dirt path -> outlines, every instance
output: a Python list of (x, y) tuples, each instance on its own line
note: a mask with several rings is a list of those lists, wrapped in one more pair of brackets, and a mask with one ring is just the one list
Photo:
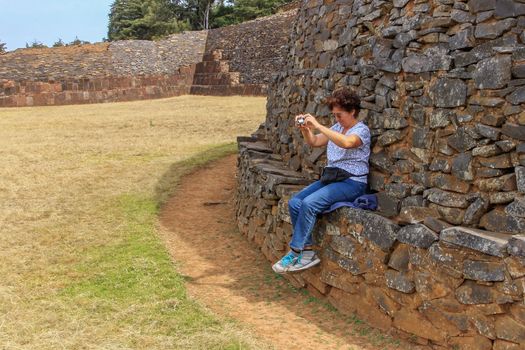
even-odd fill
[(291, 288), (282, 278), (272, 272), (270, 264), (258, 250), (239, 234), (235, 225), (233, 209), (233, 193), (235, 185), (235, 156), (229, 156), (184, 178), (174, 197), (166, 205), (161, 215), (161, 221), (166, 242), (174, 259), (182, 264), (179, 271), (189, 279), (187, 285), (190, 295), (221, 316), (234, 319), (251, 329), (255, 335), (279, 349), (343, 349), (347, 350), (374, 349), (395, 349), (395, 345), (378, 344), (372, 335), (359, 335), (359, 331), (351, 331), (356, 328), (347, 318), (335, 312), (329, 311), (323, 303)]

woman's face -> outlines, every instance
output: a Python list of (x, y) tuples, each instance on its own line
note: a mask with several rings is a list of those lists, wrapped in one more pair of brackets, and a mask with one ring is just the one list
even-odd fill
[(338, 106), (334, 106), (332, 109), (332, 113), (336, 119), (336, 121), (340, 123), (343, 127), (347, 127), (351, 126), (355, 123), (355, 119), (354, 115), (355, 113), (355, 109), (350, 112), (349, 112), (343, 109)]

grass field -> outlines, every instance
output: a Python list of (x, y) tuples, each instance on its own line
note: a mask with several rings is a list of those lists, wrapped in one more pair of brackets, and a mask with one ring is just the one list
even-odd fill
[(123, 103), (71, 106), (0, 109), (0, 349), (232, 349), (264, 347), (239, 325), (215, 317), (187, 297), (182, 279), (156, 235), (159, 203), (172, 191), (181, 175), (201, 164), (235, 151), (234, 136), (249, 134), (264, 120), (265, 98), (183, 96), (169, 99)]

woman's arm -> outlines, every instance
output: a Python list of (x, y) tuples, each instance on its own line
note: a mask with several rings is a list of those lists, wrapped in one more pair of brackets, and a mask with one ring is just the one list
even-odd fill
[(359, 147), (363, 144), (361, 138), (357, 135), (353, 134), (347, 135), (337, 132), (320, 124), (314, 117), (308, 114), (309, 115), (305, 115), (305, 123), (310, 133), (314, 133), (309, 129), (311, 128), (319, 130), (322, 133), (316, 136), (321, 137), (326, 140), (324, 144), (325, 146), (327, 143), (329, 139), (338, 146), (346, 149)]
[(313, 147), (321, 147), (327, 145), (328, 141), (328, 139), (323, 133), (315, 135), (309, 128), (305, 126), (306, 127), (301, 127), (300, 130), (307, 144)]

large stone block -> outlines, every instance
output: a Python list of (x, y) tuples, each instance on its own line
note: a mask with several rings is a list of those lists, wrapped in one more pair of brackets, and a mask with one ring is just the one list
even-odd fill
[(385, 274), (386, 281), (386, 285), (390, 288), (394, 289), (403, 293), (409, 294), (415, 292), (415, 286), (412, 280), (408, 278), (406, 274), (402, 272), (400, 272), (393, 270), (388, 270)]
[(476, 141), (466, 127), (459, 127), (453, 135), (448, 137), (447, 141), (449, 146), (460, 152), (465, 152), (473, 148), (477, 145)]
[[(470, 181), (474, 179), (474, 175), (472, 165), (472, 155), (469, 153), (461, 153), (453, 159), (451, 167), (451, 171), (454, 176), (461, 180)], [(462, 192), (461, 190), (457, 192)]]
[(502, 34), (507, 31), (511, 28), (516, 25), (516, 19), (512, 18), (503, 20), (489, 23), (481, 23), (477, 25), (475, 29), (474, 36), (479, 39), (494, 39), (498, 37)]
[[(423, 222), (427, 217), (438, 218), (439, 214), (437, 210), (432, 208), (425, 207), (419, 206), (403, 206), (400, 212), (399, 217), (399, 222), (406, 224), (414, 224)], [(423, 205), (418, 203), (413, 203), (416, 204)], [(419, 196), (415, 196), (416, 198)]]
[(422, 248), (427, 248), (431, 246), (433, 242), (438, 241), (439, 237), (436, 233), (424, 225), (420, 224), (415, 224), (402, 227), (397, 234), (397, 239), (401, 242), (417, 247)]
[(440, 239), (453, 244), (479, 251), (489, 255), (503, 257), (507, 255), (506, 250), (510, 236), (500, 233), (462, 227), (452, 227), (446, 229), (441, 232)]
[(487, 262), (481, 261), (465, 260), (463, 267), (463, 273), (465, 278), (468, 279), (487, 282), (504, 281), (506, 269), (504, 263)]
[(445, 338), (446, 334), (435, 327), (425, 318), (419, 313), (413, 310), (401, 309), (396, 313), (394, 317), (393, 326), (404, 331), (408, 333), (413, 334), (422, 338), (429, 339), (438, 342), (442, 342)]
[(523, 197), (518, 197), (511, 203), (507, 206), (505, 208), (505, 212), (510, 215), (519, 217), (524, 218), (525, 218), (525, 198)]
[(525, 87), (520, 87), (510, 94), (506, 96), (506, 100), (511, 103), (515, 105), (518, 105), (525, 102)]
[[(503, 56), (494, 57), (478, 62), (477, 67), (473, 75), (476, 86), (479, 89), (497, 89), (505, 87), (511, 78), (511, 71), (512, 61), (510, 55)], [(494, 28), (494, 24), (490, 24), (490, 28)]]
[(455, 294), (457, 299), (460, 303), (468, 305), (487, 304), (493, 303), (496, 299), (497, 295), (496, 294), (495, 289), (488, 286), (478, 284), (475, 282), (470, 280), (466, 280), (463, 285), (456, 290)]
[(476, 179), (474, 182), (479, 188), (482, 191), (490, 192), (505, 191), (509, 192), (517, 190), (516, 175), (514, 174), (508, 174), (499, 177), (495, 177), (486, 179)]
[(514, 235), (509, 241), (508, 246), (508, 250), (509, 254), (523, 258), (525, 258), (525, 235)]
[(498, 18), (517, 17), (525, 14), (525, 4), (518, 2), (520, 1), (508, 0), (497, 0), (495, 10), (495, 17)]
[(441, 107), (445, 108), (454, 107), (458, 107), (464, 105), (466, 101), (467, 91), (467, 87), (465, 83), (461, 80), (457, 79), (440, 78), (435, 83), (430, 86), (429, 94), (433, 102), (436, 107)]
[(434, 273), (424, 271), (422, 272), (415, 273), (414, 280), (415, 285), (417, 293), (425, 300), (431, 300), (445, 297), (453, 292), (452, 286), (440, 282), (435, 278)]
[(479, 224), (481, 226), (488, 230), (493, 231), (504, 232), (512, 234), (513, 233), (520, 233), (525, 232), (525, 219), (506, 214), (503, 210), (498, 209), (494, 209), (482, 217)]
[(451, 56), (430, 56), (418, 54), (412, 54), (402, 59), (402, 67), (405, 72), (412, 73), (419, 73), (442, 70), (448, 70), (450, 66), (451, 62)]
[(400, 227), (390, 220), (379, 215), (368, 211), (346, 207), (338, 210), (338, 214), (340, 218), (345, 218), (347, 222), (359, 224), (363, 226), (363, 236), (371, 241), (382, 249), (386, 251), (390, 250), (396, 239), (396, 234)]
[(476, 13), (495, 9), (496, 4), (496, 0), (469, 0), (468, 3), (469, 8), (472, 13)]
[(519, 322), (512, 318), (508, 316), (502, 316), (497, 318), (495, 326), (496, 330), (496, 334), (498, 338), (520, 344), (520, 345), (525, 346), (525, 324)]
[(442, 190), (433, 188), (433, 189), (428, 190), (428, 194), (427, 199), (431, 202), (443, 206), (447, 207), (460, 208), (467, 208), (469, 205), (466, 195), (444, 191)]
[(409, 247), (401, 243), (391, 254), (388, 262), (388, 266), (398, 271), (403, 272), (408, 272), (409, 254)]
[(346, 236), (332, 236), (330, 244), (333, 250), (345, 257), (350, 258), (354, 258), (354, 253), (356, 249), (356, 243), (354, 239), (350, 237)]
[(468, 207), (464, 217), (463, 222), (466, 225), (473, 225), (477, 224), (482, 216), (487, 212), (489, 205), (488, 199), (482, 198), (478, 198)]

